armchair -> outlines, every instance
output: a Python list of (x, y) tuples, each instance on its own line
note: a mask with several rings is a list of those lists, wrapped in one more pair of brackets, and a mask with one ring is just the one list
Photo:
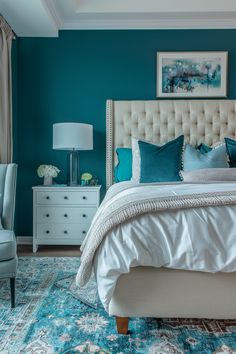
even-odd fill
[(15, 281), (17, 266), (16, 241), (13, 229), (14, 227), (15, 196), (16, 192), (17, 164), (0, 164), (0, 279), (10, 278), (11, 298), (11, 307), (14, 308), (15, 306)]

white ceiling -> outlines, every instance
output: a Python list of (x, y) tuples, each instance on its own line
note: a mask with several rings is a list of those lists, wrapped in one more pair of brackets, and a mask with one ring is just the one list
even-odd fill
[(168, 29), (187, 28), (236, 28), (236, 0), (126, 0), (0, 0), (0, 13), (4, 16), (18, 36), (53, 37), (58, 36), (58, 30), (75, 29), (159, 29), (164, 28)]

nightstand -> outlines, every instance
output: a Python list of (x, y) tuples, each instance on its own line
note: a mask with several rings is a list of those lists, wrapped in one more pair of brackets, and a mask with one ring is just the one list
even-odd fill
[(56, 185), (57, 186), (39, 186), (33, 187), (33, 252), (37, 252), (38, 245), (81, 245), (84, 239), (99, 205), (100, 199), (100, 192), (101, 186), (85, 186), (87, 187), (77, 186), (73, 187)]

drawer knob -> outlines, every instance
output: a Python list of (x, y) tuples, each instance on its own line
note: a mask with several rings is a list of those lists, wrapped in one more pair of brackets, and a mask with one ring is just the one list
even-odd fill
[(66, 230), (65, 229), (64, 234), (68, 234), (68, 231)]
[(64, 196), (64, 199), (67, 200), (68, 198), (68, 196)]
[(84, 230), (81, 232), (84, 234), (86, 234), (86, 231)]
[(50, 198), (50, 196), (46, 196), (46, 199), (49, 200)]
[(46, 214), (46, 217), (50, 217), (50, 214)]
[(82, 217), (85, 218), (86, 218), (86, 214), (83, 214)]
[(83, 196), (82, 199), (85, 200), (87, 199), (86, 196)]
[(69, 216), (66, 214), (64, 214), (64, 217), (67, 218)]
[(48, 230), (45, 232), (48, 234), (51, 232)]

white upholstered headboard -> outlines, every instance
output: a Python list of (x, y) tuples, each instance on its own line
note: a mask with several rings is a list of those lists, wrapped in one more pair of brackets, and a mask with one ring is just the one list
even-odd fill
[(145, 139), (154, 143), (161, 143), (172, 139), (184, 133), (186, 143), (189, 142), (193, 145), (203, 143), (210, 145), (222, 140), (226, 136), (236, 139), (236, 100), (155, 100), (147, 101), (143, 100), (135, 101), (117, 101), (107, 100), (106, 115), (107, 133), (106, 138), (107, 142), (106, 147), (106, 183), (108, 187), (113, 184), (113, 172), (116, 160), (115, 153), (116, 147), (131, 147), (131, 138)]

